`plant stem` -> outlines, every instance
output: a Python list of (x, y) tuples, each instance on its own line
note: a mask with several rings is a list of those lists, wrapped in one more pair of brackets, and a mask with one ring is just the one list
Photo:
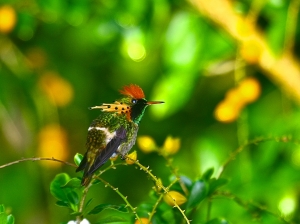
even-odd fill
[(125, 196), (117, 189), (119, 188), (116, 188), (106, 181), (98, 176), (96, 176), (96, 179), (100, 180), (105, 186), (108, 186), (113, 190), (123, 199), (126, 204), (126, 206), (130, 208), (135, 216), (136, 218), (137, 219), (138, 219), (141, 224), (142, 224), (142, 222), (140, 218), (137, 214), (136, 212), (136, 208), (135, 208), (131, 205), (127, 199), (127, 196)]
[(0, 169), (3, 168), (16, 164), (21, 163), (19, 162), (31, 161), (35, 162), (36, 161), (52, 161), (62, 163), (69, 166), (76, 167), (77, 167), (76, 165), (71, 163), (67, 162), (57, 159), (56, 159), (53, 157), (49, 158), (45, 157), (34, 157), (32, 158), (25, 158), (11, 162), (0, 166)]

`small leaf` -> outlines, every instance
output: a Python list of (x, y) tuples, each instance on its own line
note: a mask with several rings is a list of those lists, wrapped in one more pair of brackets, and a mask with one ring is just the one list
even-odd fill
[(95, 185), (101, 183), (101, 181), (97, 179), (95, 179), (92, 183), (92, 185)]
[(185, 176), (180, 176), (180, 181), (183, 182), (184, 185), (189, 189), (190, 189), (193, 183), (193, 181), (189, 178)]
[(65, 173), (61, 173), (57, 175), (56, 175), (53, 181), (51, 182), (50, 187), (50, 191), (53, 196), (57, 199), (63, 201), (68, 201), (68, 199), (65, 192), (66, 189), (61, 188), (61, 186), (64, 186), (70, 179), (70, 177)]
[(110, 216), (105, 218), (104, 218), (95, 223), (96, 224), (102, 224), (106, 223), (105, 224), (109, 223), (114, 224), (125, 223), (127, 223), (125, 224), (132, 223), (122, 217), (116, 216)]
[(86, 203), (85, 205), (85, 209), (90, 205), (93, 199), (94, 198), (90, 198)]
[(205, 182), (202, 180), (197, 180), (193, 185), (190, 194), (187, 205), (187, 207), (193, 207), (200, 203), (207, 195), (208, 189), (206, 182)]
[(213, 194), (216, 190), (217, 189), (224, 185), (228, 183), (228, 179), (222, 178), (218, 179), (212, 178), (209, 182), (209, 190), (208, 195), (209, 195)]
[(61, 186), (63, 188), (81, 188), (81, 180), (78, 178), (73, 178), (69, 180), (65, 185)]
[(209, 221), (204, 224), (230, 224), (228, 221), (222, 218), (216, 218), (214, 219)]
[(5, 209), (4, 205), (1, 204), (0, 207), (0, 224), (3, 224), (1, 223), (5, 224), (7, 220), (7, 214), (5, 213)]
[(67, 202), (61, 201), (57, 201), (56, 204), (57, 206), (64, 207), (69, 207), (69, 204)]
[(7, 221), (6, 224), (14, 224), (15, 219), (14, 218), (12, 215), (8, 215), (7, 217)]
[(120, 212), (128, 212), (127, 207), (126, 209), (126, 205), (117, 205), (105, 204), (102, 204), (98, 205), (91, 210), (88, 214), (97, 214), (101, 212), (106, 209), (111, 209), (116, 210)]
[(0, 214), (0, 224), (4, 223), (5, 224), (7, 220), (7, 216), (6, 213), (2, 212)]
[(67, 194), (66, 194), (68, 199), (71, 204), (77, 205), (79, 202), (79, 198), (77, 193), (73, 191), (69, 191), (71, 192), (67, 192)]
[(209, 179), (210, 179), (214, 172), (214, 168), (211, 168), (207, 170), (202, 176), (202, 177), (205, 181), (209, 181)]
[(81, 162), (83, 158), (83, 155), (78, 153), (76, 153), (74, 157), (74, 161), (77, 166), (79, 166), (79, 165)]
[(69, 215), (76, 216), (82, 216), (82, 212), (74, 212)]

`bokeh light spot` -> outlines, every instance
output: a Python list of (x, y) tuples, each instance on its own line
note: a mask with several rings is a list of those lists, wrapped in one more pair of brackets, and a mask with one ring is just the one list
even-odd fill
[(278, 208), (280, 211), (284, 216), (287, 216), (291, 214), (295, 211), (296, 205), (296, 203), (295, 198), (289, 195), (284, 197), (280, 200), (280, 201), (278, 205)]
[(127, 48), (127, 52), (129, 57), (134, 61), (139, 62), (143, 60), (146, 56), (146, 50), (144, 46), (140, 43), (130, 43)]
[(0, 32), (5, 33), (9, 33), (15, 27), (16, 21), (17, 19), (15, 10), (10, 6), (4, 6), (0, 7)]

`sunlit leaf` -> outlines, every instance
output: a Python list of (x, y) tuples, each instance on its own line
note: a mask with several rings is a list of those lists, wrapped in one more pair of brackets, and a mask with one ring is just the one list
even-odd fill
[(105, 204), (102, 204), (98, 205), (91, 210), (88, 214), (97, 214), (101, 212), (106, 209), (112, 209), (120, 212), (124, 212), (127, 213), (128, 211), (126, 207), (126, 205), (119, 205)]
[[(6, 224), (14, 224), (14, 222), (15, 220), (13, 215), (9, 215), (7, 216), (7, 220)], [(1, 223), (1, 222), (0, 221), (0, 223)]]
[(2, 205), (0, 205), (0, 222), (1, 224), (4, 223), (5, 224), (7, 220), (7, 215), (4, 211), (4, 206)]
[(74, 157), (74, 161), (77, 166), (79, 166), (79, 165), (81, 162), (83, 158), (83, 155), (79, 153), (76, 153)]

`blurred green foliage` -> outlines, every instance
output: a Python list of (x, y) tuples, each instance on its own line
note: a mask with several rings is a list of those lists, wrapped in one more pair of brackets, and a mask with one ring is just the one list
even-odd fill
[[(181, 146), (179, 151), (170, 158), (174, 167), (166, 166), (169, 162), (159, 153), (144, 153), (138, 150), (138, 158), (141, 164), (151, 167), (152, 172), (168, 187), (177, 172), (188, 191), (186, 206), (188, 217), (195, 223), (286, 223), (299, 223), (300, 146), (300, 118), (299, 107), (274, 84), (268, 80), (265, 73), (254, 64), (245, 64), (238, 54), (239, 44), (224, 31), (197, 12), (189, 3), (184, 1), (148, 0), (144, 1), (130, 0), (119, 1), (115, 0), (66, 1), (56, 0), (1, 0), (0, 5), (0, 141), (1, 148), (0, 166), (25, 157), (50, 157), (71, 162), (76, 153), (84, 154), (87, 129), (91, 121), (98, 116), (99, 111), (88, 111), (88, 107), (115, 100), (119, 97), (117, 90), (130, 83), (138, 84), (143, 88), (147, 99), (165, 101), (165, 105), (149, 108), (140, 124), (139, 135), (147, 135), (154, 139), (156, 145), (162, 145), (169, 134), (180, 138)], [(26, 162), (0, 168), (0, 203), (6, 206), (0, 206), (0, 219), (7, 218), (14, 222), (13, 214), (18, 223), (64, 223), (75, 219), (68, 209), (57, 207), (56, 204), (76, 211), (82, 191), (76, 187), (76, 168), (52, 161)], [(289, 7), (298, 0), (277, 0), (259, 1), (237, 0), (232, 2), (235, 12), (244, 16), (254, 13), (256, 26), (261, 30), (274, 54), (279, 55), (288, 48), (294, 57), (299, 57), (300, 35), (298, 8)], [(104, 173), (101, 177), (120, 191), (143, 217), (157, 199), (153, 194), (153, 180), (133, 166), (119, 166)], [(100, 183), (91, 188), (88, 194), (90, 210), (96, 208), (88, 218), (92, 224), (100, 220), (133, 220), (132, 211), (122, 214), (124, 201), (115, 191)], [(220, 122), (214, 116), (217, 106), (242, 79), (250, 76), (255, 78), (261, 89), (259, 98), (239, 111), (236, 119), (230, 122)], [(166, 219), (178, 224), (184, 220), (179, 211), (161, 202), (152, 223), (163, 223)], [(254, 144), (243, 144), (257, 137), (262, 137)], [(172, 187), (184, 194), (178, 182)], [(65, 183), (74, 180), (73, 185), (60, 189)], [(241, 152), (232, 157), (232, 153), (242, 145)], [(220, 177), (220, 168), (230, 159)], [(65, 194), (50, 195), (61, 191)]]

